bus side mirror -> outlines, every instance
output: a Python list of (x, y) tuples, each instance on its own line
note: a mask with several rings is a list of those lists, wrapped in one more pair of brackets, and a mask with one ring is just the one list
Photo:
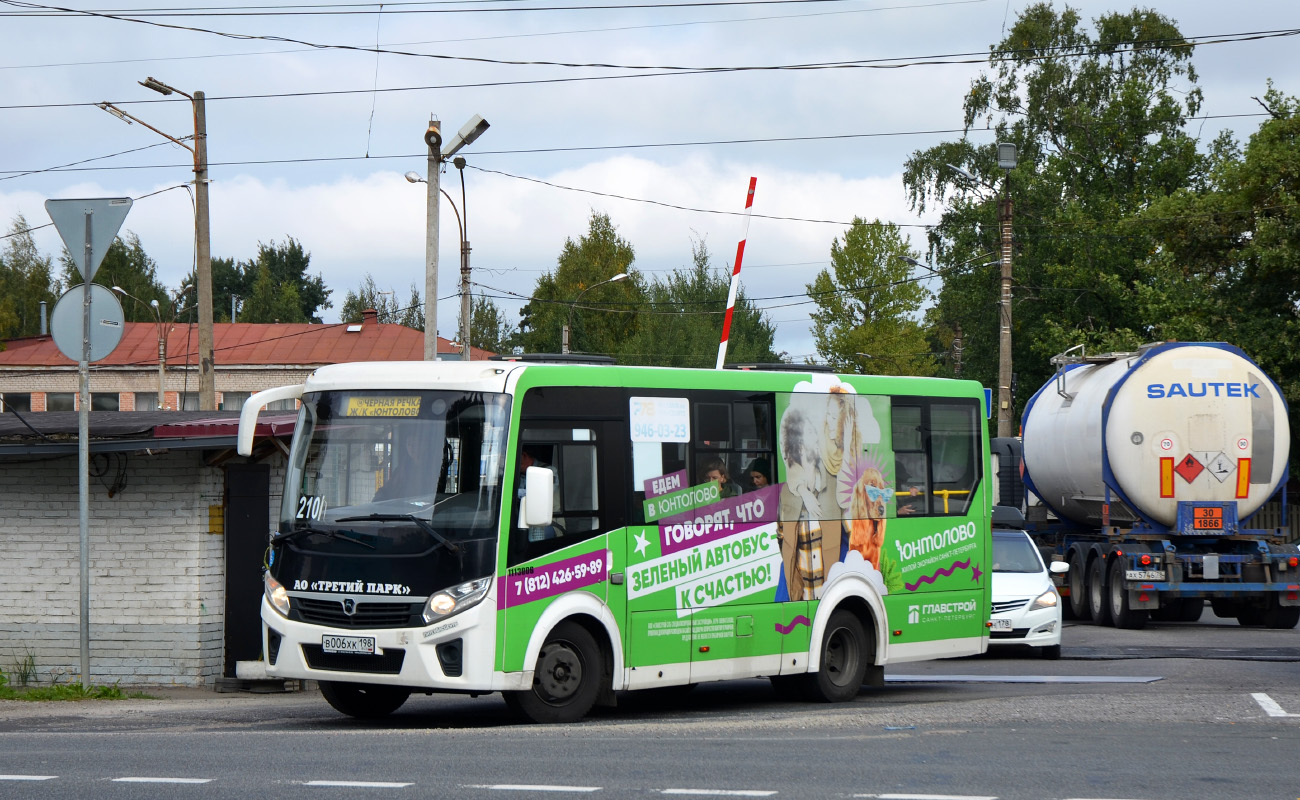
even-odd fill
[(554, 512), (554, 474), (551, 468), (530, 466), (526, 469), (525, 480), (525, 494), (522, 504), (523, 508), (521, 512), (522, 527), (540, 527), (552, 524)]
[(272, 402), (289, 399), (300, 399), (303, 393), (304, 384), (279, 387), (253, 394), (243, 403), (237, 436), (237, 453), (242, 456), (251, 456), (258, 417), (262, 409)]

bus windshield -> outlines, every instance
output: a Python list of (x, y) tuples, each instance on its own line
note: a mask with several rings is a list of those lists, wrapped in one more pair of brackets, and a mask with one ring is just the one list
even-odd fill
[(458, 391), (401, 391), (326, 392), (304, 395), (288, 471), (277, 538), (293, 537), (296, 546), (320, 553), (390, 555), (426, 553), (438, 547), (459, 552), (459, 541), (495, 538), (498, 528), (510, 399), (506, 395)]

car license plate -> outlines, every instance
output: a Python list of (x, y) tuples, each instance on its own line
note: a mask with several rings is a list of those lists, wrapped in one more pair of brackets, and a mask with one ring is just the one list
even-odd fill
[(375, 651), (375, 637), (340, 636), (324, 635), (321, 644), (323, 652), (331, 653), (354, 654), (364, 654), (373, 655)]
[(1009, 631), (1013, 629), (1012, 622), (1010, 619), (993, 619), (992, 622), (991, 629), (997, 631)]
[(1166, 573), (1162, 570), (1125, 570), (1125, 576), (1126, 580), (1164, 581), (1166, 578)]

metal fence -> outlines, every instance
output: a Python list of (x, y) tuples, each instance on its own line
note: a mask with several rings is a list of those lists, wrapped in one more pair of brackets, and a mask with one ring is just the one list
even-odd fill
[(1247, 524), (1252, 528), (1285, 528), (1288, 532), (1288, 541), (1293, 542), (1300, 540), (1300, 506), (1289, 504), (1284, 507), (1280, 501), (1271, 501), (1260, 508), (1258, 512), (1250, 518)]

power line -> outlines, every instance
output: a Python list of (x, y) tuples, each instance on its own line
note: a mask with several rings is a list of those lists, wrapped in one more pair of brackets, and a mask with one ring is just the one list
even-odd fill
[[(602, 62), (575, 62), (540, 60), (520, 60), (424, 53), (354, 45), (318, 43), (276, 35), (240, 34), (218, 30), (151, 21), (147, 19), (46, 5), (20, 0), (0, 0), (15, 7), (65, 12), (69, 14), (115, 20), (168, 29), (202, 33), (229, 39), (282, 42), (314, 48), (370, 53), (374, 52), (418, 58), (485, 64), (519, 66), (548, 66), (585, 69), (660, 70), (662, 74), (701, 74), (754, 71), (790, 71), (837, 69), (896, 69), (910, 66), (994, 62), (1016, 58), (1042, 60), (1057, 54), (1084, 56), (1094, 55), (1075, 45), (1049, 48), (1029, 48), (1011, 51), (953, 53), (912, 59), (885, 58), (775, 65), (758, 65), (711, 67), (671, 65), (633, 65)], [(1113, 44), (1109, 54), (1120, 54), (1143, 46), (1193, 47), (1197, 44), (1212, 44), (1300, 35), (1300, 29), (1277, 30), (1215, 35), (1196, 41), (1199, 37), (1126, 41)], [(848, 0), (696, 0), (687, 3), (669, 4), (646, 3), (610, 6), (578, 6), (517, 9), (483, 9), (489, 11), (584, 10), (722, 6), (740, 3), (762, 5), (843, 2)], [(588, 76), (582, 81), (602, 76)]]
[[(518, 180), (540, 184), (552, 188), (633, 202), (638, 202), (667, 208), (695, 213), (703, 213), (734, 216), (746, 216), (745, 212), (727, 211), (684, 206), (665, 202), (561, 185), (540, 179), (516, 175), (506, 172), (468, 165), (467, 167), (481, 172), (494, 174)], [(854, 223), (837, 220), (805, 218), (758, 214), (754, 213), (752, 217), (761, 219), (843, 225), (851, 225)], [(863, 221), (864, 224), (885, 225), (929, 229), (936, 226), (916, 223), (888, 223)]]
[[(675, 22), (505, 34), (457, 38), (385, 43), (385, 47), (449, 44), (595, 33), (603, 33), (710, 25), (732, 24), (855, 14), (892, 10), (921, 9), (942, 6), (982, 3), (988, 0), (948, 0), (942, 2), (806, 13)], [(102, 65), (249, 57), (298, 53), (320, 52), (318, 48), (306, 47), (236, 53), (218, 53), (198, 55), (51, 63), (28, 65), (0, 65), (0, 70)]]

